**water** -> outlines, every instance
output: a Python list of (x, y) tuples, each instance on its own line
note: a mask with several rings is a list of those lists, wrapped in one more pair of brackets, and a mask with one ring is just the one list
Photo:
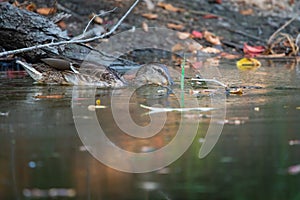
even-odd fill
[[(192, 144), (182, 156), (173, 163), (155, 172), (137, 174), (121, 172), (105, 166), (89, 153), (77, 133), (73, 119), (72, 106), (73, 87), (33, 85), (30, 77), (8, 78), (5, 74), (1, 76), (0, 91), (0, 199), (192, 199), (272, 199), (276, 200), (289, 199), (295, 200), (300, 198), (299, 186), (300, 182), (300, 144), (299, 126), (300, 106), (300, 68), (293, 62), (272, 62), (264, 61), (262, 67), (254, 71), (238, 71), (234, 62), (221, 63), (218, 68), (220, 73), (220, 80), (233, 86), (243, 87), (243, 95), (230, 95), (226, 97), (226, 115), (224, 128), (218, 142), (207, 157), (199, 159), (198, 155), (210, 121), (210, 112), (200, 116), (197, 112), (180, 113), (176, 112), (169, 112), (166, 127), (156, 136), (149, 139), (134, 139), (126, 135), (113, 123), (110, 108), (111, 91), (101, 90), (96, 92), (96, 99), (101, 99), (101, 105), (105, 105), (109, 108), (97, 110), (97, 116), (109, 139), (122, 148), (136, 153), (154, 151), (168, 144), (175, 136), (179, 126), (178, 119), (183, 115), (191, 126), (200, 120), (198, 132)], [(135, 122), (145, 126), (149, 121), (149, 117), (143, 114), (148, 110), (140, 108), (139, 104), (150, 104), (157, 103), (174, 107), (181, 103), (173, 97), (151, 97), (135, 96), (131, 98), (130, 109)], [(210, 106), (207, 95), (202, 95), (199, 99), (201, 106)], [(126, 92), (118, 96), (122, 108), (122, 99), (126, 99)], [(78, 99), (74, 102), (85, 102), (92, 99)]]

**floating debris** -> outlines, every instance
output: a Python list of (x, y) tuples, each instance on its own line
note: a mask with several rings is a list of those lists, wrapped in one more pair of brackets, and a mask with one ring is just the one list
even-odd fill
[(5, 112), (0, 112), (0, 116), (8, 117), (7, 116), (9, 115), (9, 111)]
[(106, 106), (102, 105), (89, 105), (88, 108), (89, 111), (95, 111), (97, 109), (106, 108)]
[(185, 108), (165, 108), (155, 107), (151, 107), (141, 104), (140, 105), (141, 107), (147, 109), (152, 110), (148, 113), (150, 114), (164, 112), (171, 112), (175, 111), (180, 112), (197, 111), (207, 112), (208, 111), (214, 110), (214, 108), (208, 107), (201, 107)]
[(291, 175), (296, 175), (300, 173), (300, 165), (292, 165), (294, 166), (290, 166), (288, 169), (288, 173)]
[(36, 198), (59, 197), (74, 197), (76, 196), (76, 192), (75, 189), (69, 188), (56, 188), (44, 189), (34, 188), (30, 189), (26, 188), (24, 189), (23, 190), (23, 195), (28, 198)]
[(64, 97), (64, 95), (37, 95), (35, 96), (34, 97), (34, 98), (43, 99), (60, 99)]
[(290, 140), (289, 143), (290, 146), (296, 145), (300, 145), (300, 140)]

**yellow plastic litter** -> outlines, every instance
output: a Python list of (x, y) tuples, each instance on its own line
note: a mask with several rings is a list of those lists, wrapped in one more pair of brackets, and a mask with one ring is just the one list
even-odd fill
[(257, 59), (251, 58), (243, 58), (238, 61), (237, 62), (237, 68), (241, 70), (255, 70), (261, 66), (260, 60), (259, 62)]

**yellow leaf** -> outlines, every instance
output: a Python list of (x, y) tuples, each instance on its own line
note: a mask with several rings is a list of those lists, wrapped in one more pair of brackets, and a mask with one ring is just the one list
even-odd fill
[(237, 88), (235, 89), (230, 89), (229, 92), (231, 94), (236, 94), (240, 95), (244, 93), (243, 92), (242, 88)]
[(260, 61), (256, 60), (258, 59), (250, 58), (243, 58), (238, 61), (237, 62), (237, 68), (241, 70), (254, 70), (260, 67), (261, 65)]

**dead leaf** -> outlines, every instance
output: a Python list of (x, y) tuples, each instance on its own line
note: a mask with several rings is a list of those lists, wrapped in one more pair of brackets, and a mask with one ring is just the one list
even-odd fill
[(242, 10), (238, 11), (241, 13), (239, 14), (246, 15), (252, 15), (254, 13), (253, 9), (249, 8), (250, 9)]
[(60, 21), (56, 24), (62, 29), (65, 30), (67, 27), (66, 23), (64, 21)]
[(26, 6), (26, 10), (31, 11), (35, 11), (36, 9), (36, 5), (33, 3), (31, 3)]
[(166, 10), (174, 12), (183, 12), (186, 11), (182, 8), (175, 7), (171, 4), (162, 2), (158, 2), (157, 6), (158, 6)]
[(167, 26), (168, 28), (178, 30), (183, 30), (185, 28), (184, 25), (180, 24), (178, 24), (168, 23)]
[(204, 38), (207, 39), (205, 40), (214, 45), (221, 45), (220, 38), (217, 36), (216, 36), (212, 33), (208, 31), (204, 31), (203, 36), (204, 34)]
[(203, 38), (203, 34), (201, 32), (194, 30), (194, 32), (193, 30), (191, 34), (192, 38), (197, 39), (202, 39)]
[(252, 56), (252, 57), (263, 53), (265, 51), (265, 47), (261, 46), (251, 46), (246, 43), (244, 43), (244, 47), (243, 48), (244, 54), (246, 54)]
[(98, 24), (102, 24), (103, 23), (103, 19), (95, 14), (96, 13), (92, 13), (89, 17), (90, 19), (94, 18), (93, 21)]
[(223, 58), (232, 60), (230, 59), (236, 59), (240, 57), (240, 55), (236, 54), (232, 54), (224, 52), (223, 52), (219, 55)]
[(39, 8), (35, 11), (38, 11), (36, 12), (42, 15), (50, 15), (56, 13), (57, 9), (55, 8), (48, 8), (44, 7), (46, 8)]
[(142, 15), (142, 16), (150, 20), (153, 20), (158, 18), (158, 15), (157, 14), (149, 13), (145, 13), (143, 14)]
[(177, 32), (177, 35), (179, 39), (184, 40), (190, 37), (190, 33), (186, 32)]
[(149, 10), (153, 10), (155, 7), (154, 3), (150, 0), (144, 0), (145, 4), (146, 3), (148, 11)]
[(185, 48), (182, 44), (178, 43), (176, 44), (172, 47), (171, 51), (174, 52), (180, 51), (185, 49)]
[(193, 53), (197, 53), (197, 51), (199, 51), (203, 49), (202, 45), (198, 43), (194, 42), (188, 45), (188, 51)]
[(148, 24), (145, 22), (143, 22), (142, 25), (143, 30), (146, 32), (150, 31), (149, 30)]
[(217, 54), (221, 52), (220, 50), (212, 47), (205, 47), (207, 48), (203, 48), (201, 51), (205, 53), (213, 54)]
[(237, 62), (237, 68), (241, 70), (255, 70), (261, 66), (260, 60), (259, 62), (257, 59), (251, 58), (243, 58), (238, 61)]
[(215, 19), (220, 18), (218, 16), (211, 14), (210, 14), (203, 15), (203, 18), (206, 19)]
[(229, 91), (230, 94), (234, 94), (241, 95), (243, 94), (243, 92), (242, 88), (231, 88)]

